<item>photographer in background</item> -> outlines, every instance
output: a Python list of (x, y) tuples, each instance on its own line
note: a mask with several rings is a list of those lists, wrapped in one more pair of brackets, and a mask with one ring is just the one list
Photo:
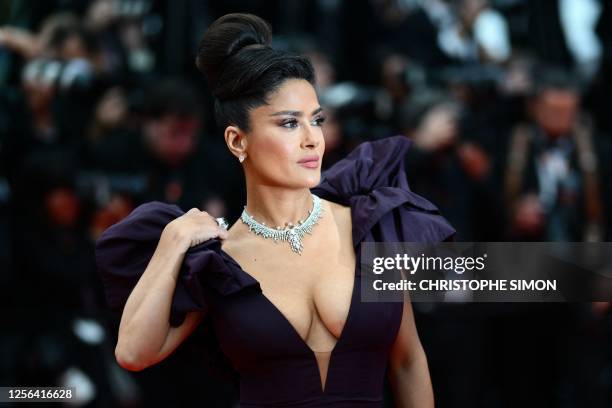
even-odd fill
[(229, 198), (245, 192), (235, 178), (240, 168), (227, 166), (219, 167), (223, 161), (218, 157), (224, 154), (224, 140), (202, 134), (203, 118), (201, 111), (201, 102), (190, 84), (171, 80), (167, 80), (152, 86), (146, 96), (143, 108), (142, 139), (146, 156), (142, 168), (146, 169), (148, 184), (143, 200), (147, 201), (157, 199), (176, 204), (183, 208), (197, 207), (219, 217), (237, 213), (237, 209), (229, 206), (229, 203), (242, 202)]
[(476, 201), (479, 196), (476, 190), (484, 190), (492, 175), (491, 161), (487, 153), (477, 142), (468, 139), (463, 134), (462, 105), (433, 90), (421, 90), (405, 103), (403, 111), (403, 132), (414, 141), (414, 147), (410, 150), (406, 160), (411, 188), (420, 192), (430, 199), (436, 201), (441, 209), (452, 222), (459, 226), (457, 241), (472, 241), (484, 238), (480, 236), (490, 225), (492, 220), (481, 216), (488, 213), (486, 206), (492, 203)]
[(529, 121), (515, 125), (510, 137), (505, 175), (505, 195), (509, 219), (509, 237), (515, 240), (558, 241), (588, 241), (595, 242), (609, 239), (609, 227), (604, 208), (611, 208), (606, 203), (610, 195), (603, 182), (610, 174), (607, 157), (609, 153), (608, 138), (601, 136), (586, 113), (582, 109), (581, 90), (567, 73), (560, 69), (549, 68), (540, 70), (534, 95), (528, 102)]

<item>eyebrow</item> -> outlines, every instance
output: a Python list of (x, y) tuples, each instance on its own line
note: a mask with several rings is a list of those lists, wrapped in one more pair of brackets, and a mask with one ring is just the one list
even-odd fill
[[(291, 116), (301, 117), (303, 115), (303, 111), (285, 110), (284, 111), (280, 111), (270, 114), (270, 116), (290, 115)], [(314, 110), (311, 114), (311, 116), (315, 115), (318, 113), (322, 111), (322, 107), (318, 107), (318, 108)]]

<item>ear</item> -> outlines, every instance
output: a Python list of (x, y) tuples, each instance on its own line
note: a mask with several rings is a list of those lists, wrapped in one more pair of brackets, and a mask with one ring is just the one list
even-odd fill
[(235, 126), (229, 126), (225, 128), (224, 136), (225, 140), (228, 147), (232, 154), (238, 157), (242, 155), (246, 156), (247, 146), (247, 140), (246, 136), (242, 130)]

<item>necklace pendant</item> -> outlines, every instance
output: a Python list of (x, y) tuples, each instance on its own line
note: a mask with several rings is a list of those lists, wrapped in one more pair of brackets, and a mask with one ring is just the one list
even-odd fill
[(287, 241), (292, 251), (301, 255), (303, 248), (302, 238), (306, 234), (311, 234), (313, 226), (317, 224), (320, 217), (323, 211), (320, 198), (313, 194), (311, 194), (313, 202), (313, 208), (307, 212), (309, 213), (307, 218), (298, 222), (298, 224), (286, 223), (285, 229), (279, 226), (275, 227), (270, 227), (258, 222), (246, 212), (246, 206), (241, 216), (242, 222), (248, 226), (250, 231), (265, 238), (271, 238), (276, 244), (279, 241)]
[(296, 234), (294, 230), (290, 232), (289, 242), (292, 250), (297, 253), (301, 255), (301, 253), (303, 249), (303, 245), (300, 238), (298, 234)]

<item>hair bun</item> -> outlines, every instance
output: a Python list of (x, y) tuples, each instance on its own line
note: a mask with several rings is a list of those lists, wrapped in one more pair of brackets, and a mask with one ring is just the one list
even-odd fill
[(199, 44), (196, 60), (196, 66), (206, 77), (213, 94), (219, 77), (228, 59), (246, 47), (251, 48), (262, 48), (269, 47), (272, 39), (272, 30), (270, 25), (264, 20), (256, 15), (243, 13), (231, 13), (223, 16), (213, 22), (208, 28)]

